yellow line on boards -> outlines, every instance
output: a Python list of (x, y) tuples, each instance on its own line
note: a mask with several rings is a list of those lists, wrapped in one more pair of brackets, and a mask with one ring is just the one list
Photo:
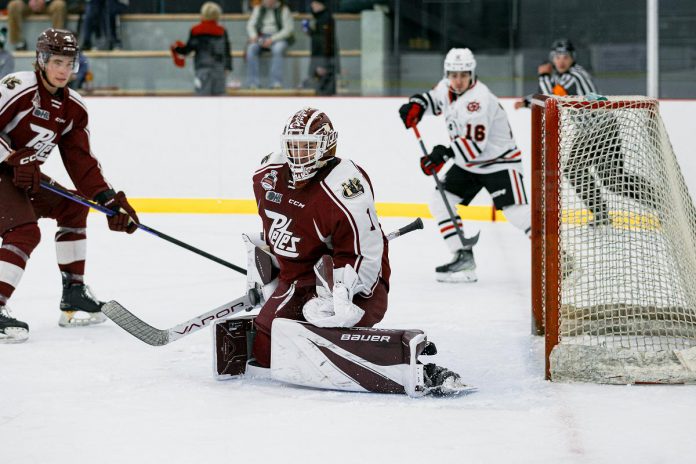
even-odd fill
[[(142, 213), (208, 214), (245, 214), (254, 215), (258, 213), (254, 199), (213, 199), (199, 198), (195, 199), (179, 198), (134, 198), (129, 200), (137, 212)], [(609, 211), (613, 228), (645, 230), (659, 230), (662, 226), (658, 218), (650, 214), (638, 214), (629, 212)], [(377, 214), (381, 217), (411, 217), (432, 218), (428, 205), (423, 203), (407, 203), (377, 202)], [(506, 222), (504, 215), (501, 211), (494, 211), (492, 206), (473, 205), (475, 206), (458, 206), (458, 212), (464, 220), (487, 221), (495, 221)], [(590, 211), (583, 209), (576, 210), (563, 210), (561, 216), (562, 223), (577, 226), (587, 223), (592, 217)]]
[[(257, 208), (254, 200), (236, 199), (209, 199), (203, 198), (197, 199), (175, 198), (133, 198), (128, 200), (138, 213), (166, 213), (189, 214), (257, 214)], [(413, 217), (432, 218), (428, 205), (423, 203), (404, 203), (378, 202), (376, 206), (378, 215), (382, 217)], [(459, 206), (458, 211), (464, 220), (490, 221), (494, 219), (492, 206)], [(505, 221), (504, 215), (499, 211), (495, 211), (495, 221)]]

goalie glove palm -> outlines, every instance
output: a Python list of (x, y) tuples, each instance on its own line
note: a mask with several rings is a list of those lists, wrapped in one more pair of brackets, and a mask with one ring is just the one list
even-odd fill
[(303, 315), (307, 321), (319, 327), (354, 327), (364, 316), (364, 310), (352, 303), (353, 296), (360, 283), (359, 279), (353, 268), (348, 265), (346, 267), (334, 270), (334, 286), (330, 297), (325, 296), (319, 296), (308, 301), (303, 308)]

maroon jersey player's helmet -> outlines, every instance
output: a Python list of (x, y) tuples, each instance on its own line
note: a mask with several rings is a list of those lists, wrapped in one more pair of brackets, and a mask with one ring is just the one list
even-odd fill
[(45, 71), (45, 67), (51, 56), (56, 55), (73, 58), (73, 67), (72, 72), (75, 73), (79, 70), (79, 58), (78, 60), (79, 48), (76, 38), (73, 33), (67, 30), (48, 28), (39, 35), (36, 46), (36, 60), (40, 69)]
[(298, 111), (288, 119), (281, 137), (282, 150), (287, 159), (292, 176), (293, 186), (300, 189), (335, 155), (337, 140), (337, 134), (329, 117), (323, 112), (317, 109), (307, 107)]

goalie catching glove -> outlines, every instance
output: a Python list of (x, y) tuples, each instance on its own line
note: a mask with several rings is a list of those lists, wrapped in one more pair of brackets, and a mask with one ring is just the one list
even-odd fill
[(361, 284), (358, 275), (349, 264), (343, 268), (335, 269), (333, 274), (334, 284), (331, 291), (322, 286), (317, 287), (318, 296), (308, 301), (303, 308), (303, 314), (306, 320), (317, 327), (353, 327), (361, 320), (366, 312), (351, 301), (356, 291)]
[(446, 161), (454, 156), (453, 150), (449, 147), (446, 147), (442, 145), (436, 145), (428, 156), (422, 156), (420, 159), (421, 168), (424, 174), (430, 176), (438, 172), (443, 166)]
[(110, 189), (95, 195), (95, 201), (117, 213), (111, 216), (107, 216), (108, 225), (110, 229), (114, 231), (125, 232), (131, 234), (136, 230), (139, 223), (138, 217), (135, 211), (129, 203), (124, 192), (120, 190), (117, 194), (114, 190)]

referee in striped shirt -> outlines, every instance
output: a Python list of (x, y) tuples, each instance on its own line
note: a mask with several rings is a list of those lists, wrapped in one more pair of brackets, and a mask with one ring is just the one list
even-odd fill
[[(615, 118), (599, 114), (593, 118), (585, 120), (586, 128), (585, 132), (597, 134), (602, 133), (603, 137), (584, 137), (574, 143), (564, 173), (569, 182), (592, 213), (592, 217), (588, 222), (588, 226), (599, 226), (612, 224), (608, 206), (595, 179), (599, 181), (603, 187), (616, 194), (639, 201), (645, 205), (652, 206), (655, 200), (654, 189), (648, 180), (640, 176), (627, 174), (624, 168), (625, 163), (619, 124)], [(553, 42), (549, 55), (551, 62), (540, 65), (538, 69), (539, 93), (547, 95), (567, 96), (586, 95), (597, 92), (589, 72), (575, 63), (575, 46), (567, 39), (559, 39)], [(532, 94), (515, 103), (515, 109), (530, 106)]]
[[(590, 93), (596, 93), (596, 88), (590, 75), (584, 68), (575, 63), (575, 47), (568, 39), (559, 39), (553, 42), (549, 56), (551, 61), (541, 64), (538, 68), (538, 77), (539, 87), (537, 93), (548, 95), (568, 96), (581, 95), (586, 95)], [(515, 109), (530, 106), (532, 95), (530, 95), (515, 103)]]

